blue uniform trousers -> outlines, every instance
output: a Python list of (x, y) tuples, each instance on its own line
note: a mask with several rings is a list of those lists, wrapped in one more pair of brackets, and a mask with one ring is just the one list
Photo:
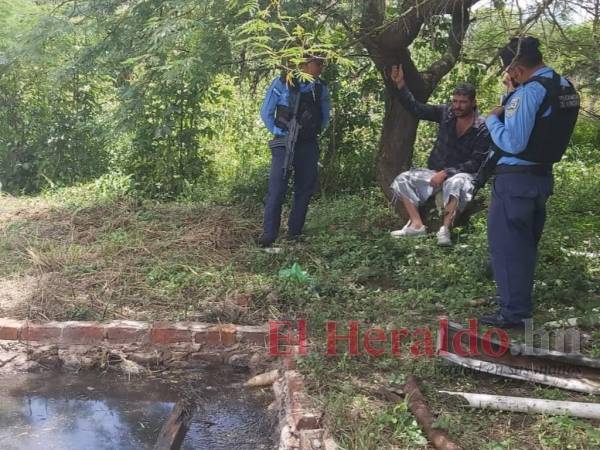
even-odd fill
[(518, 322), (523, 319), (530, 318), (532, 314), (532, 293), (538, 245), (544, 226), (546, 214), (546, 202), (553, 190), (553, 175), (541, 176), (523, 173), (506, 173), (497, 175), (492, 190), (492, 199), (488, 214), (488, 239), (494, 276), (496, 282), (501, 312), (505, 319), (512, 322)]
[[(305, 139), (297, 141), (294, 153), (293, 167), (294, 179), (294, 191), (293, 202), (288, 221), (288, 235), (296, 236), (301, 234), (304, 224), (310, 199), (315, 191), (317, 182), (319, 151), (317, 137), (310, 139)], [(270, 170), (268, 191), (264, 213), (263, 236), (268, 239), (275, 240), (279, 232), (280, 226), (282, 206), (287, 192), (289, 175), (285, 181), (281, 175), (285, 157), (285, 147), (279, 147), (271, 148), (272, 157)]]

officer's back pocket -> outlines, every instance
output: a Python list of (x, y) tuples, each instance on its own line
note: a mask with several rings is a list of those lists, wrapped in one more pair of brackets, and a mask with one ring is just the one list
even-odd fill
[(508, 222), (514, 226), (520, 228), (530, 228), (533, 224), (536, 218), (544, 207), (547, 196), (542, 191), (540, 184), (540, 180), (528, 175), (516, 174), (507, 174), (498, 176), (494, 188), (496, 191), (496, 195), (502, 199), (505, 216)]

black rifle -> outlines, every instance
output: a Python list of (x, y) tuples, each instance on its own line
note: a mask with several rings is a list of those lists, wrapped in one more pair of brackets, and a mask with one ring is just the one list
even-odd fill
[(490, 148), (490, 153), (486, 159), (483, 162), (477, 172), (473, 180), (474, 189), (472, 197), (474, 198), (477, 194), (480, 189), (483, 188), (486, 183), (493, 174), (499, 160), (502, 156), (501, 152), (495, 151), (493, 144)]
[(300, 104), (301, 94), (298, 88), (294, 100), (293, 111), (291, 119), (288, 121), (287, 126), (288, 133), (285, 138), (285, 156), (282, 171), (282, 176), (284, 180), (287, 179), (288, 173), (292, 168), (294, 157), (294, 153), (301, 125), (298, 119), (298, 113)]

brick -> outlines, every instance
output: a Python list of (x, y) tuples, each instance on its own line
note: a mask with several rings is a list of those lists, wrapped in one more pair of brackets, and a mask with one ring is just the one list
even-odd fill
[(16, 320), (10, 319), (0, 319), (0, 340), (18, 340), (22, 326), (24, 325), (24, 322)]
[(287, 356), (283, 358), (283, 368), (286, 370), (296, 370), (297, 368), (297, 362), (294, 356)]
[(147, 342), (149, 339), (149, 326), (147, 323), (134, 321), (115, 321), (104, 325), (104, 329), (109, 342), (120, 343), (134, 343)]
[(95, 322), (64, 322), (63, 327), (62, 342), (72, 344), (92, 344), (101, 342), (104, 338), (104, 328), (99, 324)]
[(194, 332), (194, 338), (195, 342), (207, 345), (212, 347), (217, 346), (231, 346), (237, 343), (237, 330), (235, 325), (228, 324), (226, 325), (220, 325), (206, 328), (205, 330)]
[(323, 429), (313, 429), (307, 430), (300, 431), (299, 435), (300, 445), (300, 450), (318, 450), (324, 448), (324, 443), (323, 439), (324, 431)]
[(294, 346), (287, 347), (291, 350), (292, 354), (283, 357), (283, 366), (285, 370), (294, 371), (297, 369), (297, 359), (296, 355), (298, 355), (300, 347), (298, 345), (294, 345)]
[(237, 338), (239, 342), (249, 344), (260, 346), (266, 348), (268, 345), (268, 340), (269, 332), (267, 324), (262, 326), (237, 326)]
[(59, 342), (60, 340), (62, 332), (62, 324), (57, 322), (47, 322), (49, 323), (39, 324), (26, 323), (21, 330), (21, 340), (28, 341)]
[(154, 324), (150, 332), (150, 340), (152, 344), (162, 345), (191, 342), (192, 340), (192, 331), (188, 325), (181, 323), (163, 323)]
[(321, 428), (322, 422), (322, 414), (313, 408), (309, 398), (304, 391), (304, 383), (300, 374), (295, 371), (287, 371), (285, 375), (287, 388), (286, 393), (289, 404), (289, 411), (292, 421), (293, 429), (300, 431), (317, 429)]
[(201, 351), (203, 345), (194, 343), (190, 340), (189, 342), (182, 342), (169, 344), (168, 347), (170, 351), (181, 352), (185, 352), (189, 353)]

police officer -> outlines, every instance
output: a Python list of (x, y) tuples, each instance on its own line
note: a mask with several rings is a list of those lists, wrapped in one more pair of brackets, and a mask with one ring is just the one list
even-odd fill
[(296, 241), (302, 232), (310, 199), (315, 190), (317, 181), (317, 168), (319, 156), (318, 137), (329, 121), (330, 111), (330, 99), (327, 86), (320, 78), (324, 64), (324, 58), (313, 55), (306, 55), (306, 61), (300, 66), (301, 71), (312, 76), (313, 81), (301, 81), (295, 78), (289, 83), (284, 75), (274, 80), (268, 88), (260, 113), (263, 121), (274, 137), (270, 144), (272, 157), (270, 170), (268, 191), (264, 214), (263, 232), (257, 243), (263, 247), (270, 247), (277, 238), (280, 226), (282, 205), (287, 191), (289, 174), (284, 180), (282, 171), (284, 164), (286, 150), (282, 138), (287, 135), (287, 124), (292, 117), (294, 101), (300, 96), (297, 118), (301, 126), (294, 150), (293, 166), (294, 180), (294, 191), (293, 202), (288, 221), (288, 238)]
[(494, 276), (497, 287), (499, 310), (495, 313), (481, 317), (480, 323), (505, 328), (519, 327), (532, 316), (532, 292), (538, 244), (541, 237), (546, 215), (546, 202), (553, 189), (552, 164), (560, 160), (567, 146), (575, 124), (579, 107), (579, 97), (572, 85), (543, 63), (538, 40), (532, 37), (512, 38), (500, 53), (503, 67), (515, 89), (504, 102), (503, 106), (495, 108), (486, 120), (498, 159), (492, 193), (492, 199), (488, 215), (488, 238)]

